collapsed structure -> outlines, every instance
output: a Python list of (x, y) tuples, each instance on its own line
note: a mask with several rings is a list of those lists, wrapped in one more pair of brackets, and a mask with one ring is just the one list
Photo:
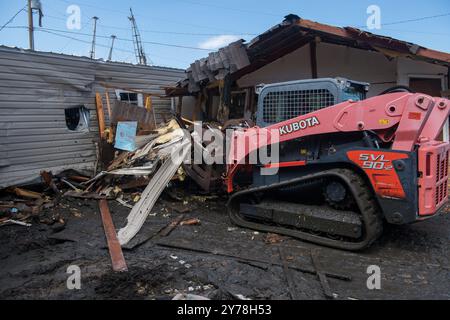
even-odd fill
[(169, 96), (178, 97), (177, 110), (180, 115), (192, 120), (217, 120), (223, 123), (230, 119), (242, 118), (251, 119), (254, 115), (257, 97), (258, 85), (296, 80), (340, 77), (370, 83), (369, 98), (395, 85), (410, 86), (413, 90), (436, 96), (449, 96), (450, 54), (422, 47), (420, 45), (370, 33), (353, 27), (337, 27), (307, 20), (291, 14), (286, 16), (284, 21), (246, 43), (242, 39), (212, 53), (207, 57), (193, 62), (186, 72), (186, 78), (173, 87), (165, 87), (166, 92)]

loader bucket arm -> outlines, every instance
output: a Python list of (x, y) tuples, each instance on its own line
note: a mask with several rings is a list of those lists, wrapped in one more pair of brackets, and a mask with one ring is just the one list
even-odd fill
[[(382, 141), (392, 142), (392, 150), (403, 151), (412, 151), (419, 138), (433, 140), (437, 137), (449, 114), (449, 104), (447, 99), (435, 98), (422, 94), (415, 94), (402, 92), (382, 95), (356, 102), (351, 100), (310, 113), (263, 128), (255, 127), (242, 131), (236, 131), (233, 136), (227, 161), (227, 174), (225, 181), (229, 192), (233, 191), (233, 177), (239, 167), (244, 164), (251, 153), (265, 146), (308, 136), (338, 132), (347, 132), (370, 131), (375, 132)], [(388, 132), (394, 132), (394, 134), (385, 135)]]

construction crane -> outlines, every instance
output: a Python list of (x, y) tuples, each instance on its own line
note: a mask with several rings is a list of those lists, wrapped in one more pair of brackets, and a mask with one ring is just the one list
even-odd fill
[(133, 8), (130, 8), (130, 12), (131, 16), (129, 18), (130, 22), (131, 20), (132, 28), (132, 32), (133, 42), (135, 54), (137, 61), (137, 63), (143, 65), (147, 65), (147, 60), (142, 44), (141, 36), (140, 35), (136, 22), (132, 9)]

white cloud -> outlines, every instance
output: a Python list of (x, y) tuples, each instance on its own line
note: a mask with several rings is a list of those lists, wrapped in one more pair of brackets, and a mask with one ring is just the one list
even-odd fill
[(218, 35), (220, 36), (215, 36), (208, 39), (200, 43), (199, 42), (199, 47), (203, 49), (218, 49), (223, 47), (227, 45), (232, 42), (239, 40), (242, 37), (235, 35)]

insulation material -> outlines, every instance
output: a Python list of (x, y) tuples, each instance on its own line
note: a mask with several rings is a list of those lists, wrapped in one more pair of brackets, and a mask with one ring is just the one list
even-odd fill
[[(139, 201), (133, 208), (127, 218), (127, 225), (118, 231), (118, 236), (119, 241), (122, 246), (126, 244), (138, 233), (152, 209), (155, 203), (166, 186), (186, 158), (190, 156), (190, 151), (191, 143), (190, 136), (185, 136), (183, 135), (181, 139), (160, 150), (159, 152), (164, 158), (162, 165), (153, 176), (150, 182), (143, 192)], [(174, 131), (183, 134), (181, 128)]]

